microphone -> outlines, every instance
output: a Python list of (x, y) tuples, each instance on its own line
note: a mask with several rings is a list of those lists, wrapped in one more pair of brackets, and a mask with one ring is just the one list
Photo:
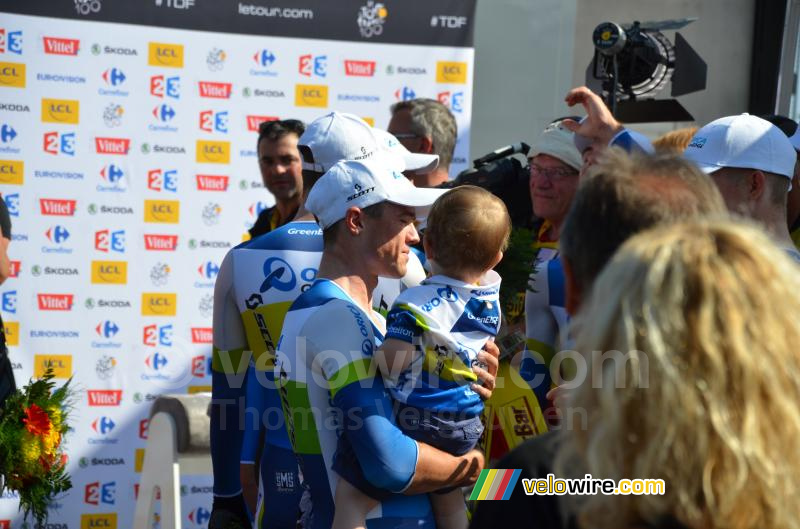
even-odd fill
[(478, 168), (499, 159), (515, 154), (520, 154), (527, 155), (531, 147), (523, 141), (518, 143), (509, 145), (500, 148), (480, 158), (474, 160), (474, 167)]

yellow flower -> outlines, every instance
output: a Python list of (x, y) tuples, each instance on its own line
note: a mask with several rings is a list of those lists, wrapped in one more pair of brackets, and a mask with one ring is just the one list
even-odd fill
[(44, 452), (48, 455), (53, 455), (58, 448), (59, 447), (61, 435), (54, 429), (51, 429), (47, 435), (42, 437), (42, 445)]
[(47, 410), (49, 414), (53, 429), (58, 430), (60, 429), (62, 420), (62, 412), (60, 408), (56, 406), (48, 406)]
[(25, 464), (32, 464), (38, 461), (38, 460), (41, 455), (41, 447), (38, 439), (30, 435), (26, 435), (20, 448), (22, 460)]

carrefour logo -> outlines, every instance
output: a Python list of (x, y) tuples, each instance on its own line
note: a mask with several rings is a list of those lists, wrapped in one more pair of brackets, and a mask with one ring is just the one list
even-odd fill
[(120, 85), (125, 81), (127, 77), (121, 69), (113, 67), (108, 69), (103, 72), (102, 77), (105, 83), (110, 86), (116, 87)]
[(92, 430), (98, 434), (103, 435), (107, 435), (115, 429), (116, 424), (110, 417), (102, 416), (95, 419), (91, 424)]
[(120, 329), (118, 325), (114, 322), (110, 320), (106, 320), (101, 322), (95, 327), (96, 333), (100, 336), (104, 338), (109, 339), (113, 337), (118, 333)]
[(3, 144), (9, 143), (14, 140), (14, 138), (18, 135), (15, 129), (11, 125), (5, 124), (0, 125), (0, 143), (5, 143)]
[(157, 372), (163, 370), (167, 366), (168, 362), (168, 358), (164, 354), (156, 352), (152, 354), (145, 358), (145, 365), (150, 369)]
[(219, 266), (215, 263), (211, 261), (208, 261), (201, 264), (198, 268), (198, 272), (201, 277), (205, 279), (212, 279), (216, 278), (219, 272)]
[(205, 526), (210, 519), (211, 513), (206, 509), (202, 507), (198, 507), (189, 513), (188, 517), (189, 521), (198, 526)]
[(183, 68), (183, 58), (184, 50), (183, 45), (175, 44), (169, 44), (149, 42), (148, 65), (155, 66), (179, 68)]
[(301, 107), (318, 107), (323, 108), (328, 106), (328, 85), (302, 85), (298, 84), (295, 88), (295, 105)]
[(124, 178), (125, 174), (123, 169), (119, 166), (115, 164), (108, 164), (101, 169), (100, 174), (102, 178), (110, 183), (118, 183)]
[(56, 244), (60, 244), (68, 240), (70, 236), (70, 232), (64, 227), (60, 225), (56, 225), (47, 229), (45, 235), (48, 240)]
[(155, 107), (152, 113), (155, 118), (159, 121), (164, 122), (169, 122), (175, 117), (176, 113), (174, 109), (170, 106), (166, 104), (162, 104)]
[(42, 99), (41, 104), (41, 122), (79, 124), (79, 116), (80, 102), (76, 100), (46, 99)]
[(399, 89), (395, 91), (395, 98), (400, 101), (404, 101), (414, 99), (416, 98), (416, 92), (411, 88), (407, 86), (404, 86)]

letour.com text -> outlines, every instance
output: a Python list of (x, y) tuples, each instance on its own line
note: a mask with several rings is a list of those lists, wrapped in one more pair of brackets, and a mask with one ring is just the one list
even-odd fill
[(663, 495), (665, 491), (665, 483), (663, 479), (622, 479), (617, 482), (611, 479), (596, 479), (587, 473), (584, 478), (576, 479), (567, 479), (555, 478), (554, 474), (548, 474), (545, 479), (535, 479), (523, 478), (522, 483), (526, 495), (594, 495), (598, 494), (611, 495)]

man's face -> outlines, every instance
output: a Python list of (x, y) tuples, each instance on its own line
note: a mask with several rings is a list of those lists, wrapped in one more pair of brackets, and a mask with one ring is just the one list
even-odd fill
[(398, 278), (402, 277), (406, 274), (407, 264), (409, 260), (410, 246), (418, 243), (420, 239), (414, 225), (415, 217), (415, 212), (414, 208), (385, 202), (380, 217), (374, 217), (364, 216), (366, 255), (371, 256), (373, 261), (372, 271), (377, 275), (385, 277)]
[(264, 185), (275, 197), (276, 201), (281, 202), (290, 200), (302, 194), (302, 167), (300, 155), (297, 148), (298, 138), (296, 134), (290, 133), (275, 141), (265, 139), (261, 141), (258, 147), (259, 165)]
[(531, 158), (529, 187), (534, 213), (539, 217), (560, 225), (566, 216), (578, 185), (578, 171), (554, 157), (545, 154), (541, 154)]
[(395, 136), (402, 145), (411, 152), (418, 153), (422, 152), (422, 137), (416, 135), (411, 129), (411, 114), (409, 109), (401, 109), (393, 114), (388, 126), (387, 131)]

